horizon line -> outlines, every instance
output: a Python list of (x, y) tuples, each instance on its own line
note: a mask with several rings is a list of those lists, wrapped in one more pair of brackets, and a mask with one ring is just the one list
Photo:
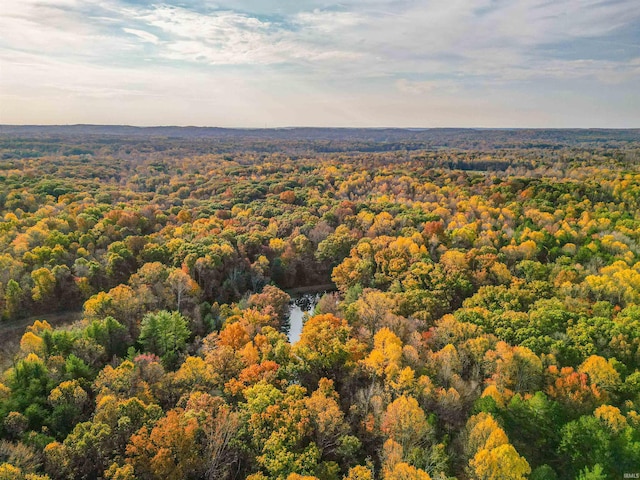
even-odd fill
[(280, 130), (313, 129), (356, 130), (403, 130), (416, 131), (439, 130), (560, 130), (640, 130), (640, 126), (634, 127), (580, 127), (576, 126), (560, 127), (528, 126), (493, 126), (489, 127), (477, 126), (442, 126), (434, 127), (412, 126), (408, 127), (396, 126), (324, 126), (302, 125), (268, 126), (261, 127), (237, 126), (195, 125), (164, 124), (146, 125), (98, 123), (40, 124), (22, 124), (0, 123), (0, 128), (13, 127), (35, 127), (44, 128), (67, 127), (120, 127), (146, 129), (157, 128), (185, 128), (235, 130)]

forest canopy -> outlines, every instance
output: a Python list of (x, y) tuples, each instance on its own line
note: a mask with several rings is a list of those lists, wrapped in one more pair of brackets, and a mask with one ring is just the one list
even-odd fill
[[(101, 130), (24, 130), (2, 127), (0, 142), (0, 479), (247, 479), (251, 480), (606, 479), (640, 472), (640, 139), (639, 131), (435, 131), (428, 133), (387, 131), (225, 132)], [(290, 300), (300, 290), (315, 290), (326, 292), (305, 320), (299, 340), (291, 344), (288, 336)]]

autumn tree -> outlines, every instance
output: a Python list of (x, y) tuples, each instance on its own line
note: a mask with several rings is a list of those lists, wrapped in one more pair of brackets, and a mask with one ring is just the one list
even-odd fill
[(310, 317), (305, 323), (299, 340), (293, 347), (292, 354), (300, 360), (299, 367), (302, 374), (313, 384), (323, 377), (331, 379), (341, 378), (344, 374), (344, 370), (352, 356), (357, 350), (357, 342), (350, 338), (351, 330), (346, 321), (329, 314)]
[(424, 446), (424, 444), (432, 432), (432, 427), (428, 422), (424, 412), (420, 407), (416, 399), (412, 397), (401, 396), (389, 404), (384, 415), (381, 428), (386, 435), (401, 446), (403, 452), (408, 452), (413, 448), (419, 446)]
[(528, 463), (515, 449), (509, 442), (504, 430), (500, 427), (491, 415), (482, 413), (471, 417), (467, 424), (468, 434), (467, 448), (471, 458), (469, 462), (469, 473), (472, 478), (489, 480), (508, 479), (524, 479), (532, 472)]
[(150, 431), (145, 425), (135, 434), (131, 438), (126, 450), (127, 462), (134, 467), (135, 474), (142, 478), (166, 478), (172, 480), (177, 480), (197, 476), (204, 470), (204, 462), (198, 441), (199, 427), (196, 419), (187, 417), (182, 410), (170, 410)]

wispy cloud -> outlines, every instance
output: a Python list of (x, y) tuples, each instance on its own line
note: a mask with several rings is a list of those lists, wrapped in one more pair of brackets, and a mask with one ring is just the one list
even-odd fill
[(136, 36), (144, 42), (155, 44), (159, 44), (159, 38), (155, 35), (146, 31), (135, 29), (123, 27), (123, 31), (132, 35)]

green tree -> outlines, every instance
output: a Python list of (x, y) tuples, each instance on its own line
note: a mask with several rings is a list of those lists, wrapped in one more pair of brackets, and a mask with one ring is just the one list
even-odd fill
[(146, 350), (160, 356), (166, 366), (175, 366), (180, 351), (184, 349), (187, 340), (191, 334), (186, 318), (178, 312), (159, 311), (161, 312), (146, 314), (142, 321), (139, 341)]
[(111, 316), (108, 316), (102, 320), (95, 320), (86, 328), (85, 333), (87, 337), (92, 339), (104, 348), (108, 357), (115, 355), (123, 356), (129, 344), (129, 337), (126, 327), (121, 324)]

